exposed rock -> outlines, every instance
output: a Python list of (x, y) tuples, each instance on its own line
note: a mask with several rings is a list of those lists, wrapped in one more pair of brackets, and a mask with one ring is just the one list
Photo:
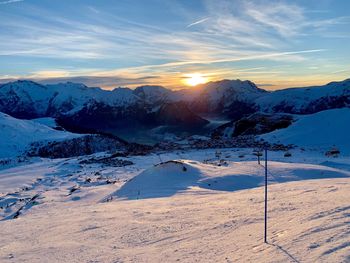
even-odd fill
[(126, 143), (118, 138), (113, 136), (97, 135), (87, 135), (82, 137), (56, 142), (57, 141), (46, 143), (48, 144), (40, 143), (36, 143), (32, 144), (30, 149), (27, 153), (28, 156), (38, 156), (48, 158), (64, 158), (76, 156), (87, 155), (98, 152), (108, 151), (107, 152), (121, 151), (126, 151), (127, 147)]
[(237, 121), (232, 121), (221, 126), (216, 129), (212, 132), (212, 138), (226, 138), (235, 137), (243, 135), (257, 135), (266, 133), (271, 132), (277, 129), (285, 128), (292, 124), (293, 120), (293, 116), (288, 114), (272, 114), (262, 113), (258, 112), (260, 113), (255, 113), (247, 117), (242, 118)]

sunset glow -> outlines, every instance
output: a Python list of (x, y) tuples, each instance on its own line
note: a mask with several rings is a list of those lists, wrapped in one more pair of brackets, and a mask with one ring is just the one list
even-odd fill
[(67, 82), (80, 82), (90, 86), (97, 86), (106, 89), (113, 89), (120, 86), (135, 88), (142, 85), (160, 85), (172, 89), (189, 88), (208, 81), (216, 81), (224, 79), (236, 79), (249, 80), (269, 90), (312, 85), (321, 85), (334, 80), (342, 80), (349, 77), (350, 69), (349, 63), (350, 55), (348, 45), (350, 17), (348, 13), (350, 1), (322, 1), (322, 6), (316, 1), (245, 1), (241, 0), (193, 1), (158, 1), (154, 0), (133, 2), (104, 0), (100, 1), (77, 0), (73, 2), (45, 0), (36, 1), (24, 0), (0, 0), (0, 32), (5, 41), (0, 42), (0, 83), (21, 79), (28, 79), (44, 83)]
[(203, 84), (207, 82), (208, 80), (208, 78), (204, 76), (200, 73), (193, 73), (191, 74), (186, 74), (185, 77), (185, 84), (189, 86), (195, 86), (199, 84)]

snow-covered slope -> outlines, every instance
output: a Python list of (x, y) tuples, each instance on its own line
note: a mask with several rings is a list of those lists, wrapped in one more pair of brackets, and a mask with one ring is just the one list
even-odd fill
[(20, 80), (12, 82), (0, 86), (0, 110), (17, 117), (26, 118), (54, 116), (71, 112), (75, 112), (79, 110), (84, 106), (92, 102), (103, 103), (110, 106), (121, 107), (127, 107), (136, 103), (140, 99), (134, 95), (132, 89), (122, 88), (117, 88), (112, 91), (104, 90), (100, 88), (92, 87), (88, 87), (82, 84), (69, 82), (47, 85), (41, 85), (31, 81)]
[(145, 102), (149, 104), (156, 104), (169, 101), (173, 101), (173, 93), (172, 91), (161, 86), (141, 86), (136, 88), (133, 92), (134, 94), (140, 98)]
[[(19, 262), (196, 262), (347, 262), (350, 257), (349, 245), (349, 211), (348, 194), (350, 190), (349, 171), (349, 160), (343, 158), (336, 159), (346, 170), (333, 169), (319, 164), (291, 163), (272, 161), (281, 153), (269, 153), (269, 179), (271, 183), (268, 193), (268, 243), (263, 243), (264, 215), (264, 188), (258, 187), (263, 180), (264, 167), (255, 162), (237, 162), (235, 149), (226, 149), (224, 156), (228, 166), (202, 162), (210, 156), (215, 156), (215, 150), (206, 150), (181, 153), (163, 153), (161, 158), (168, 159), (180, 154), (194, 158), (180, 163), (170, 162), (151, 167), (160, 157), (156, 155), (138, 156), (129, 158), (136, 164), (123, 167), (97, 164), (83, 164), (84, 158), (59, 160), (44, 160), (40, 163), (27, 165), (0, 171), (0, 193), (4, 180), (8, 185), (0, 198), (1, 208), (0, 216), (9, 220), (0, 221), (0, 261)], [(140, 192), (138, 200), (127, 200), (115, 199), (111, 193), (124, 191), (134, 185)], [(10, 210), (21, 207), (17, 220), (7, 216)], [(146, 189), (161, 198), (145, 198)], [(294, 156), (287, 160), (293, 162), (304, 159)], [(25, 184), (20, 190), (16, 176)], [(320, 161), (328, 160), (325, 156), (318, 156)], [(23, 181), (26, 173), (31, 179)], [(153, 178), (154, 184), (144, 181)], [(304, 180), (285, 183), (280, 183), (294, 180)], [(308, 156), (312, 159), (317, 156)]]
[(208, 113), (225, 113), (236, 110), (239, 111), (239, 107), (243, 107), (243, 103), (247, 108), (254, 103), (254, 100), (266, 93), (266, 91), (258, 88), (253, 82), (247, 80), (243, 81), (239, 80), (225, 80), (210, 82), (195, 87), (191, 89), (176, 91), (175, 93), (178, 99), (190, 102), (191, 110), (192, 108), (195, 112)]
[(15, 115), (20, 118), (25, 117), (33, 118), (41, 116), (45, 114), (51, 97), (54, 95), (54, 91), (43, 85), (30, 81), (26, 81), (18, 80), (20, 81), (11, 82), (0, 86), (0, 111), (11, 113), (13, 112), (17, 114)]
[[(173, 91), (160, 86), (141, 86), (134, 90), (127, 88), (117, 88), (111, 91), (71, 82), (47, 85), (43, 85), (30, 81), (17, 81), (0, 85), (0, 110), (17, 118), (31, 119), (42, 117), (52, 117), (57, 118), (62, 127), (70, 131), (79, 132), (89, 131), (112, 132), (119, 135), (130, 133), (124, 128), (129, 127), (144, 134), (161, 126), (173, 126), (172, 131), (176, 133), (187, 131), (191, 136), (195, 132), (210, 129), (210, 125), (205, 128), (207, 118), (224, 118), (234, 122), (259, 111), (266, 113), (276, 113), (309, 114), (329, 109), (350, 107), (350, 79), (338, 82), (332, 82), (324, 86), (287, 89), (273, 92), (268, 92), (258, 88), (252, 81), (226, 80), (211, 82), (183, 90)], [(188, 116), (180, 119), (179, 116)]]
[[(218, 191), (234, 191), (258, 187), (264, 184), (263, 168), (255, 162), (227, 162), (226, 165), (218, 167), (211, 164), (204, 164), (199, 162), (188, 160), (180, 160), (178, 161), (170, 161), (159, 164), (146, 170), (125, 184), (114, 194), (119, 198), (137, 199), (172, 196), (177, 193), (196, 187), (203, 189)], [(345, 172), (341, 170), (323, 166), (307, 164), (298, 164), (273, 162), (269, 162), (269, 172), (273, 175), (270, 179), (270, 183), (277, 183), (313, 179), (338, 178), (350, 178), (350, 172)]]
[(30, 120), (33, 121), (43, 125), (47, 126), (51, 128), (57, 128), (58, 126), (58, 125), (55, 119), (50, 117), (45, 117), (41, 118), (38, 118)]
[(327, 109), (349, 107), (350, 105), (350, 79), (342, 81), (329, 83), (323, 86), (293, 88), (275, 91), (267, 94), (257, 99), (256, 103), (262, 111), (273, 112), (299, 113), (304, 114), (312, 113)]
[(314, 114), (302, 116), (297, 116), (298, 120), (288, 127), (284, 129), (277, 130), (261, 136), (265, 140), (271, 142), (287, 144), (291, 144), (312, 149), (327, 151), (331, 149), (331, 147), (336, 147), (342, 152), (340, 153), (350, 154), (350, 133), (349, 135), (350, 127), (350, 108), (343, 108), (341, 109), (337, 109), (322, 111)]
[(238, 79), (236, 80), (229, 80), (225, 79), (220, 81), (209, 82), (198, 87), (201, 91), (200, 92), (200, 96), (208, 97), (212, 100), (219, 100), (223, 98), (227, 99), (238, 100), (250, 100), (259, 97), (262, 93), (266, 93), (266, 91), (258, 88), (254, 83), (248, 80), (242, 81)]
[(71, 82), (47, 85), (42, 85), (31, 81), (21, 80), (0, 85), (0, 110), (14, 116), (31, 118), (35, 117), (52, 116), (81, 109), (85, 105), (91, 103), (101, 103), (109, 106), (126, 108), (134, 106), (138, 103), (147, 104), (151, 108), (160, 104), (179, 101), (186, 102), (192, 111), (204, 113), (219, 113), (233, 115), (237, 112), (250, 113), (258, 108), (265, 112), (283, 112), (301, 114), (312, 113), (327, 109), (346, 107), (350, 106), (350, 79), (342, 81), (332, 82), (324, 86), (293, 88), (269, 92), (258, 88), (252, 81), (226, 80), (211, 82), (186, 89), (173, 91), (160, 86), (142, 86), (133, 90), (126, 88), (117, 88), (111, 91), (86, 86), (82, 84)]
[(249, 81), (233, 80), (226, 80), (211, 82), (189, 89), (177, 91), (173, 91), (160, 86), (142, 86), (133, 90), (126, 88), (117, 88), (111, 91), (86, 86), (82, 84), (69, 82), (63, 83), (44, 85), (38, 84), (32, 81), (21, 80), (12, 82), (0, 86), (0, 109), (9, 113), (24, 114), (26, 108), (34, 107), (29, 111), (35, 116), (49, 116), (78, 109), (92, 101), (99, 103), (103, 103), (110, 106), (127, 107), (138, 102), (145, 103), (150, 105), (155, 104), (179, 101), (186, 101), (196, 111), (202, 110), (211, 111), (227, 107), (236, 101), (242, 101), (251, 103), (256, 98), (267, 92), (260, 89), (253, 83)]
[(6, 114), (0, 112), (0, 158), (13, 157), (18, 155), (22, 153), (31, 143), (44, 141), (63, 140), (78, 137), (82, 135), (74, 134), (62, 131), (58, 131), (34, 121), (26, 120), (22, 120), (14, 118)]

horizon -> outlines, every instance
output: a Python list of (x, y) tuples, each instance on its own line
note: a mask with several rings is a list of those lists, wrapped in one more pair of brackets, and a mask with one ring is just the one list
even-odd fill
[(71, 81), (105, 89), (120, 87), (133, 88), (146, 85), (159, 85), (171, 89), (190, 88), (196, 84), (225, 79), (239, 79), (253, 81), (258, 87), (268, 90), (277, 90), (287, 88), (323, 85), (335, 80), (344, 80), (350, 77), (350, 52), (346, 45), (350, 37), (349, 30), (350, 17), (347, 13), (350, 7), (350, 2), (346, 1), (242, 1), (164, 1), (152, 0), (146, 4), (142, 1), (119, 1), (115, 3), (111, 1), (77, 1), (70, 3), (60, 1), (0, 0), (0, 32), (5, 40), (1, 44), (1, 66), (0, 83), (22, 79), (27, 79), (46, 84)]
[[(231, 79), (211, 80), (207, 82), (198, 84), (193, 86), (187, 86), (185, 85), (181, 87), (177, 88), (170, 88), (166, 86), (154, 84), (135, 85), (129, 86), (118, 86), (105, 88), (100, 86), (89, 86), (82, 82), (76, 82), (71, 80), (63, 81), (52, 81), (52, 80), (48, 82), (44, 81), (29, 79), (13, 79), (3, 82), (0, 79), (0, 86), (19, 81), (29, 81), (43, 85), (57, 85), (70, 83), (75, 84), (82, 84), (89, 88), (99, 88), (103, 90), (110, 91), (117, 89), (129, 89), (133, 90), (142, 87), (152, 86), (161, 87), (169, 90), (176, 91), (184, 90), (188, 89), (195, 88), (211, 83), (215, 83), (225, 81), (241, 81), (243, 82), (248, 81), (252, 82), (251, 80), (245, 79)], [(309, 88), (313, 88), (322, 87), (334, 82), (338, 83), (343, 82), (350, 80), (350, 78), (339, 80), (335, 80), (325, 83), (319, 85), (307, 86), (301, 87), (303, 86), (295, 86), (273, 89), (270, 88), (270, 85), (258, 84), (253, 82), (257, 87), (257, 88), (272, 92), (286, 89)], [(58, 79), (53, 79), (56, 80)]]

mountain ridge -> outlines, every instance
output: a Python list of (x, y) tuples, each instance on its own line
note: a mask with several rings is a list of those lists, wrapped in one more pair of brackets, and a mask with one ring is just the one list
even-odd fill
[(350, 78), (343, 81), (331, 82), (322, 86), (292, 88), (274, 91), (267, 91), (259, 87), (249, 80), (227, 80), (214, 81), (199, 85), (191, 89), (171, 90), (161, 86), (153, 85), (140, 86), (135, 89), (118, 87), (112, 90), (105, 90), (98, 87), (88, 87), (83, 84), (70, 82), (44, 85), (28, 80), (20, 80), (0, 85), (0, 111), (17, 118), (28, 119), (47, 117), (56, 118), (65, 129), (75, 132), (84, 132), (93, 130), (99, 132), (111, 132), (116, 135), (120, 132), (128, 134), (130, 129), (143, 131), (147, 133), (157, 127), (170, 127), (172, 131), (185, 132), (191, 134), (195, 131), (204, 131), (208, 122), (204, 116), (211, 115), (218, 116), (233, 122), (257, 112), (274, 113), (309, 114), (328, 109), (350, 107)]

